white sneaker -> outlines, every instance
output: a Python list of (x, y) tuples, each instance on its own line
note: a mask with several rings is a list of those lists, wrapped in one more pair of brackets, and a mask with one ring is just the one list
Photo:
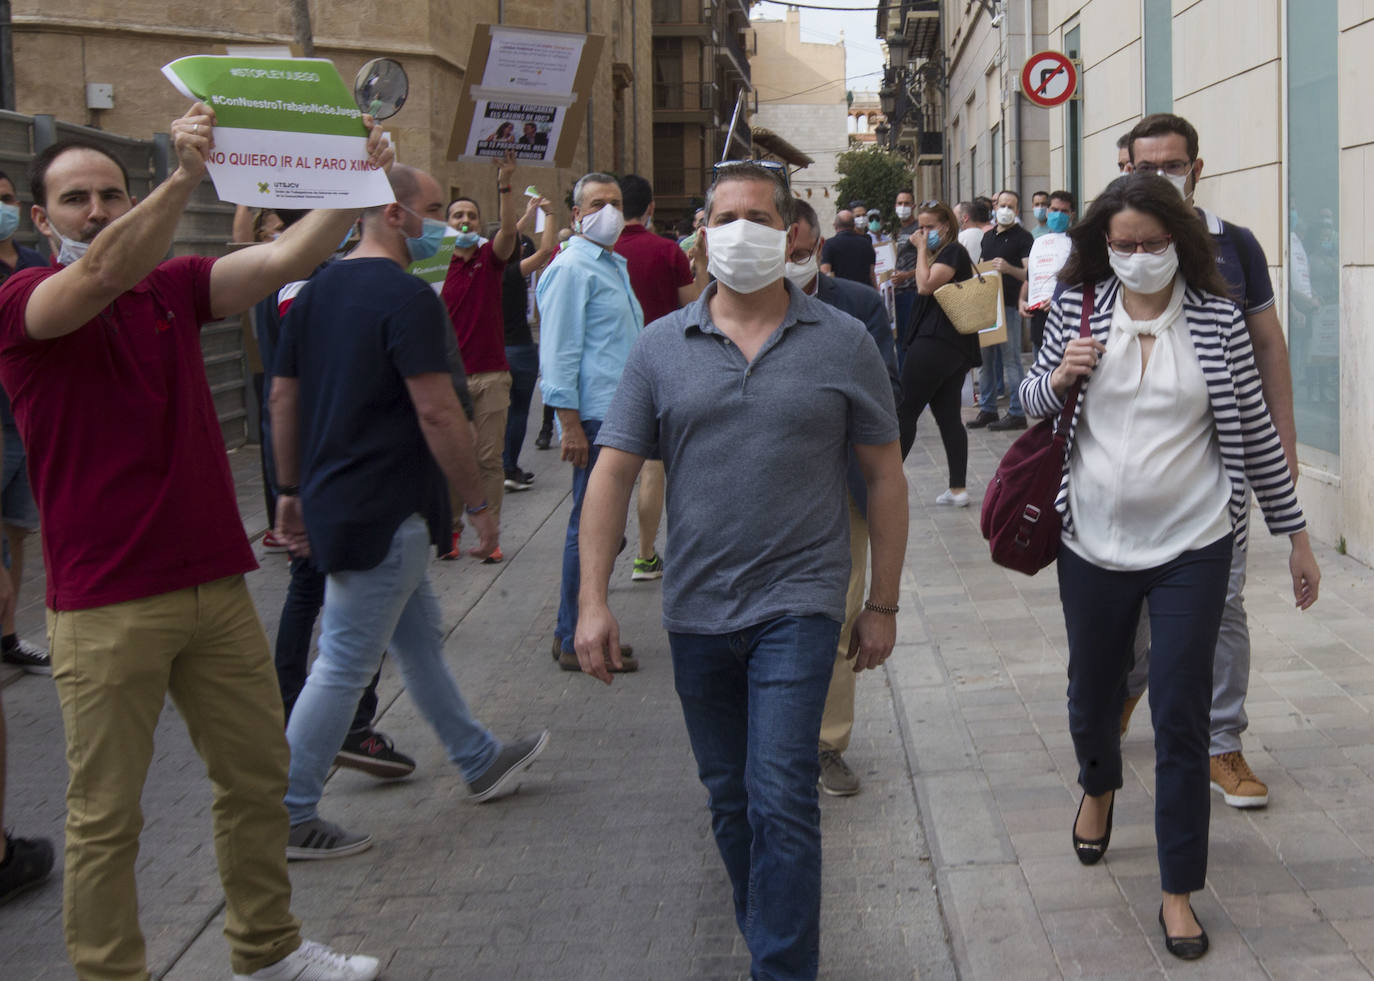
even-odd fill
[(374, 981), (379, 975), (379, 961), (375, 958), (361, 955), (345, 956), (320, 943), (305, 939), (295, 951), (278, 961), (249, 975), (233, 974), (234, 981), (341, 981)]
[(956, 494), (948, 489), (936, 498), (936, 503), (942, 505), (950, 505), (958, 507), (968, 507), (970, 503), (970, 495), (965, 491)]

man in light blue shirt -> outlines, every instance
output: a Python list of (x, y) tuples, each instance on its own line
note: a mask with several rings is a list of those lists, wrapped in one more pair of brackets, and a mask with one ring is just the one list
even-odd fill
[[(558, 613), (552, 653), (560, 667), (571, 672), (581, 670), (573, 645), (576, 630), (580, 573), (578, 530), (588, 475), (597, 456), (596, 437), (616, 390), (631, 350), (644, 325), (642, 311), (631, 287), (626, 260), (611, 251), (625, 224), (620, 186), (612, 175), (592, 172), (579, 179), (573, 191), (575, 233), (543, 275), (535, 292), (541, 321), (540, 352), (541, 394), (545, 404), (555, 409), (560, 428), (562, 459), (573, 463), (573, 502), (567, 530)], [(633, 671), (638, 667), (630, 648), (623, 647), (621, 671)]]

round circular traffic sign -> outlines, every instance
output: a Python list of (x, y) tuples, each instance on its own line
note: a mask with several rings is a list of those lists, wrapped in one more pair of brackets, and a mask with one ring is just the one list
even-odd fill
[(1057, 106), (1069, 100), (1077, 88), (1078, 78), (1076, 68), (1067, 56), (1057, 51), (1043, 51), (1035, 54), (1026, 61), (1021, 73), (1022, 92), (1035, 104), (1046, 108)]

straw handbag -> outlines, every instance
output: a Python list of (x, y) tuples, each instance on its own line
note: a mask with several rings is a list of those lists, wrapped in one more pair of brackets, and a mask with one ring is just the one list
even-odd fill
[(1002, 302), (1002, 286), (1000, 273), (994, 272), (981, 273), (975, 270), (974, 277), (960, 282), (950, 282), (935, 291), (934, 297), (959, 334), (971, 335), (997, 324), (999, 306)]

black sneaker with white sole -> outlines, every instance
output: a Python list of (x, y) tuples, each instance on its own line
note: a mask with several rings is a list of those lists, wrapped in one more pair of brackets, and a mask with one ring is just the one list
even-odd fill
[(317, 860), (339, 858), (362, 852), (371, 847), (374, 838), (369, 834), (351, 833), (331, 822), (318, 817), (291, 826), (286, 851), (287, 860)]
[(12, 645), (3, 647), (0, 657), (4, 662), (21, 667), (28, 673), (46, 675), (51, 675), (52, 671), (49, 652), (21, 638), (16, 638)]
[(517, 469), (505, 471), (504, 480), (504, 487), (506, 491), (516, 492), (530, 489), (533, 484), (535, 475), (531, 472), (521, 470)]
[(395, 750), (393, 741), (384, 734), (368, 728), (348, 733), (342, 746), (334, 758), (334, 765), (358, 770), (379, 778), (388, 779), (407, 776), (415, 770), (415, 760)]
[(474, 803), (488, 801), (514, 789), (517, 784), (516, 777), (532, 763), (547, 745), (549, 734), (546, 729), (535, 734), (529, 735), (503, 746), (491, 764), (483, 774), (468, 784), (471, 794), (469, 800)]

